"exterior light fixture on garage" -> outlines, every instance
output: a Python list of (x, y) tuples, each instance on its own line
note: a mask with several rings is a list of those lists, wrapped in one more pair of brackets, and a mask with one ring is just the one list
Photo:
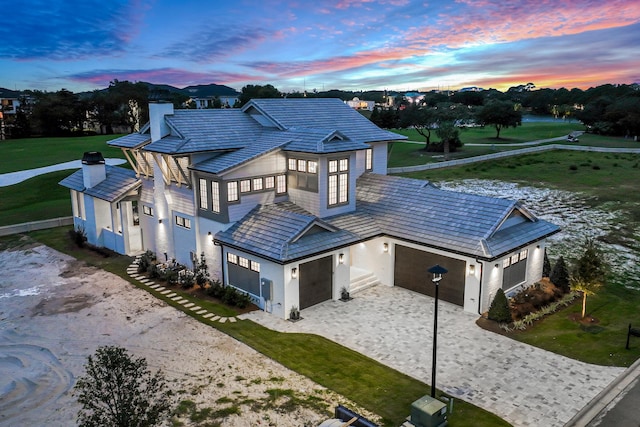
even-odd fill
[(340, 264), (343, 264), (344, 262), (344, 254), (342, 253), (340, 253), (338, 257), (338, 260)]
[(499, 265), (497, 262), (495, 265), (494, 263), (494, 268), (496, 268), (496, 270), (499, 266)]
[(473, 264), (472, 263), (469, 267), (469, 273), (470, 275), (474, 275), (475, 273), (475, 265)]
[(383, 242), (383, 250), (386, 254), (389, 250), (389, 244), (385, 242), (384, 244)]
[(292, 279), (296, 279), (298, 276), (297, 268), (292, 268), (291, 273), (291, 277)]
[(162, 219), (160, 219), (158, 220), (159, 224), (162, 224)]

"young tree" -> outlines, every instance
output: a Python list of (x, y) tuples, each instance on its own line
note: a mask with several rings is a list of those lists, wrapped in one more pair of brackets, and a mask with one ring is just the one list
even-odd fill
[(509, 101), (502, 101), (494, 100), (489, 102), (479, 109), (476, 117), (479, 122), (488, 125), (493, 125), (497, 132), (496, 139), (500, 139), (500, 130), (506, 127), (516, 127), (522, 124), (522, 112), (516, 109), (513, 103)]
[(123, 427), (144, 427), (157, 425), (169, 415), (172, 407), (164, 377), (161, 371), (152, 374), (147, 368), (147, 364), (144, 358), (133, 359), (126, 349), (114, 346), (105, 346), (97, 349), (95, 355), (89, 357), (85, 367), (86, 375), (78, 379), (75, 389), (75, 394), (82, 407), (78, 413), (79, 426), (86, 427), (110, 426)]
[(582, 311), (581, 315), (584, 319), (586, 312), (586, 302), (587, 296), (595, 295), (600, 288), (606, 283), (606, 267), (602, 255), (592, 239), (586, 239), (584, 247), (584, 251), (581, 257), (574, 263), (570, 278), (570, 283), (571, 289), (582, 293), (583, 298)]
[(569, 274), (568, 269), (563, 257), (561, 255), (557, 260), (549, 277), (551, 282), (563, 290), (563, 292), (567, 292), (570, 290), (569, 283)]
[(489, 309), (488, 316), (489, 319), (496, 321), (500, 323), (510, 323), (512, 319), (511, 313), (506, 295), (502, 289), (498, 289)]

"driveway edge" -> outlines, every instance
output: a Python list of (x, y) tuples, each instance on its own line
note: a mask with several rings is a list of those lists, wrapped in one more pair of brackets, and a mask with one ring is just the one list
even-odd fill
[(593, 420), (619, 395), (624, 391), (627, 386), (636, 379), (640, 377), (640, 358), (620, 375), (616, 378), (604, 389), (596, 396), (565, 425), (565, 427), (583, 427)]

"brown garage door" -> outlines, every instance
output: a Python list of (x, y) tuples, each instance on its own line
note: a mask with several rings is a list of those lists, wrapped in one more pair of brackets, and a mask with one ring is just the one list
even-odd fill
[(313, 261), (301, 264), (299, 268), (299, 294), (300, 310), (327, 300), (332, 299), (333, 258), (329, 256)]
[(439, 284), (439, 298), (458, 305), (464, 305), (465, 274), (465, 262), (463, 261), (403, 246), (395, 245), (394, 285), (398, 286), (431, 296), (435, 296), (435, 286), (431, 280), (433, 275), (426, 270), (438, 263), (449, 271)]

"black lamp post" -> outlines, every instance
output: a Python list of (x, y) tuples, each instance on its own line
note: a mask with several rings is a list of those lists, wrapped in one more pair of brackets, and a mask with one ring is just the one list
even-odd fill
[(431, 397), (435, 399), (436, 383), (436, 366), (437, 344), (437, 330), (438, 308), (438, 295), (439, 283), (442, 279), (442, 275), (448, 272), (449, 270), (437, 264), (427, 270), (433, 275), (432, 281), (435, 286), (435, 296), (434, 319), (433, 344), (432, 369)]

